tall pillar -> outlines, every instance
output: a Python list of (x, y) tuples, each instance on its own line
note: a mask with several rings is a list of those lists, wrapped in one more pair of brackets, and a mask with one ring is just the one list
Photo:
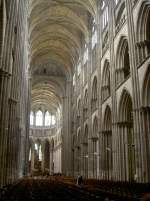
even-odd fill
[[(12, 72), (11, 71), (11, 67), (12, 67), (10, 55), (11, 55), (12, 41), (12, 34), (11, 34), (14, 27), (15, 19), (15, 12), (16, 12), (15, 8), (17, 5), (16, 6), (16, 1), (10, 2), (11, 5), (10, 6), (10, 19), (8, 25), (9, 25), (5, 35), (5, 39), (4, 43), (2, 59), (0, 69), (0, 114), (0, 156), (1, 160), (0, 165), (0, 186), (2, 186), (6, 184), (7, 177), (6, 160), (8, 133), (8, 101), (10, 90), (10, 77)], [(7, 52), (7, 54), (4, 53)]]
[(54, 173), (54, 159), (53, 152), (53, 148), (50, 148), (50, 169), (49, 167), (50, 171), (50, 175), (53, 175)]
[(109, 41), (110, 59), (110, 67), (111, 65), (110, 72), (110, 77), (111, 89), (112, 107), (112, 150), (113, 164), (113, 168), (112, 179), (115, 180), (119, 180), (119, 175), (121, 170), (120, 168), (119, 153), (120, 155), (119, 149), (120, 145), (119, 138), (119, 134), (117, 128), (117, 107), (116, 88), (116, 78), (115, 80), (116, 72), (115, 62), (114, 53), (115, 55), (114, 49), (114, 45), (115, 27), (115, 19), (114, 15), (115, 11), (114, 9), (115, 7), (115, 3), (114, 1), (110, 1), (108, 2), (109, 6), (109, 28)]
[(63, 147), (62, 151), (63, 151), (62, 170), (64, 174), (68, 176), (71, 175), (72, 175), (71, 162), (71, 156), (72, 152), (71, 148), (70, 144), (71, 146), (71, 97), (72, 81), (67, 81), (66, 86), (66, 97), (63, 98), (63, 141), (62, 145)]
[(46, 159), (45, 152), (45, 144), (43, 140), (41, 143), (41, 146), (42, 155), (41, 168), (43, 174), (45, 170), (45, 157)]
[(33, 175), (34, 171), (35, 155), (35, 151), (34, 142), (31, 147), (31, 175)]

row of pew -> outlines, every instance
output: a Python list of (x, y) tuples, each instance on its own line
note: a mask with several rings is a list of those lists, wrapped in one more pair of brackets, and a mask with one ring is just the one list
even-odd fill
[[(104, 201), (141, 201), (144, 195), (150, 192), (150, 183), (144, 184), (137, 183), (131, 182), (118, 182), (102, 180), (88, 179), (83, 179), (83, 185), (81, 186), (77, 185), (77, 179), (72, 177), (67, 177), (59, 175), (54, 175), (56, 176), (36, 177), (28, 178), (24, 179), (13, 185), (9, 185), (0, 190), (0, 201), (31, 201), (29, 200), (36, 201), (44, 201), (51, 200), (55, 201), (63, 199), (67, 201), (74, 201), (78, 200), (87, 201), (97, 201), (95, 200)], [(150, 200), (147, 199), (146, 201)]]

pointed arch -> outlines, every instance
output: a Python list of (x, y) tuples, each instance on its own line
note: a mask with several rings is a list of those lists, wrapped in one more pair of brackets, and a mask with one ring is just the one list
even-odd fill
[(150, 64), (149, 64), (146, 71), (143, 84), (142, 91), (142, 104), (143, 108), (142, 106), (141, 111), (143, 121), (142, 122), (144, 130), (143, 135), (143, 136), (146, 140), (145, 141), (146, 143), (145, 144), (147, 159), (146, 157), (147, 163), (147, 170), (148, 178), (150, 178), (149, 161), (150, 145), (150, 139), (149, 141), (150, 137)]
[(107, 105), (105, 110), (103, 124), (103, 130), (106, 131), (111, 131), (112, 129), (112, 116), (110, 106)]
[(96, 75), (93, 80), (92, 89), (92, 96), (91, 105), (93, 113), (97, 108), (98, 96), (97, 78)]
[(150, 65), (149, 65), (145, 75), (145, 77), (142, 90), (142, 96), (143, 100), (142, 100), (144, 108), (145, 107), (150, 107)]
[(103, 101), (110, 96), (110, 65), (108, 60), (106, 60), (104, 66), (102, 76), (102, 101)]
[(131, 124), (129, 123), (133, 122), (133, 118), (132, 111), (133, 111), (132, 106), (132, 99), (130, 94), (125, 88), (122, 93), (119, 105), (119, 115), (118, 117), (120, 122), (125, 122)]
[(137, 49), (139, 61), (138, 61), (139, 63), (143, 61), (150, 53), (150, 4), (149, 0), (146, 0), (142, 1), (138, 15), (138, 18), (136, 26), (137, 27), (136, 34), (137, 32), (136, 38), (137, 36)]
[(46, 111), (45, 113), (45, 117), (44, 121), (45, 119), (44, 125), (46, 126), (50, 126), (52, 123), (52, 117), (48, 111)]
[(42, 126), (43, 124), (43, 114), (41, 110), (38, 110), (36, 113), (36, 126)]
[[(136, 172), (135, 153), (135, 138), (134, 133), (133, 114), (133, 109), (132, 98), (129, 92), (125, 89), (122, 92), (121, 98), (119, 104), (118, 113), (119, 128), (120, 148), (120, 152), (121, 172), (122, 180), (130, 181), (134, 181)], [(124, 172), (123, 173), (122, 168), (124, 168)]]
[(34, 120), (35, 116), (34, 118), (34, 112), (32, 110), (30, 113), (30, 125), (33, 126), (34, 124)]
[(112, 143), (112, 116), (110, 106), (107, 105), (105, 110), (103, 124), (102, 141), (102, 162), (103, 172), (104, 178), (108, 180), (112, 178), (113, 161)]
[(139, 12), (139, 14), (137, 22), (137, 37), (138, 41), (144, 41), (148, 39), (150, 40), (150, 35), (149, 31), (150, 31), (149, 25), (150, 21), (150, 4), (149, 0), (144, 0), (141, 4)]
[(129, 50), (128, 41), (126, 37), (124, 36), (123, 35), (120, 39), (120, 42), (119, 42), (116, 54), (116, 66), (117, 64), (116, 73), (116, 85), (117, 85), (121, 84), (124, 80), (128, 78), (130, 74), (130, 65)]

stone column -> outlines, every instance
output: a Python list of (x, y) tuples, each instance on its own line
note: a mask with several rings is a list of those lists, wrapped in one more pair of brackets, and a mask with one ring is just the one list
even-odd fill
[(110, 72), (110, 77), (111, 89), (112, 107), (112, 146), (113, 164), (113, 168), (112, 179), (115, 180), (119, 180), (119, 171), (120, 173), (119, 164), (120, 164), (119, 157), (119, 145), (120, 147), (119, 140), (119, 134), (117, 131), (117, 107), (116, 88), (115, 78), (116, 74), (115, 68), (114, 49), (114, 45), (115, 27), (115, 23), (114, 10), (115, 6), (114, 1), (108, 1), (109, 7), (109, 25), (108, 23), (109, 29), (109, 41), (110, 59), (110, 67), (111, 65)]
[(0, 186), (2, 186), (6, 184), (7, 182), (7, 170), (6, 166), (7, 160), (7, 153), (8, 133), (8, 102), (10, 90), (10, 77), (12, 72), (11, 66), (12, 68), (11, 57), (11, 49), (13, 44), (12, 39), (13, 35), (12, 34), (16, 17), (17, 10), (16, 9), (17, 5), (16, 1), (12, 1), (14, 2), (10, 2), (10, 17), (9, 19), (7, 31), (6, 31), (4, 44), (3, 51), (1, 66), (1, 76), (0, 80), (1, 78), (0, 84), (1, 82), (0, 89), (0, 109), (1, 113), (0, 118), (0, 134), (1, 132), (0, 139), (0, 156), (1, 160), (0, 167)]
[(31, 174), (32, 176), (34, 172), (34, 168), (35, 156), (35, 151), (34, 142), (31, 147)]
[(53, 152), (53, 148), (50, 148), (50, 169), (49, 167), (50, 171), (50, 175), (53, 175), (54, 171), (54, 161)]
[(41, 143), (41, 146), (42, 155), (41, 168), (43, 174), (45, 171), (45, 144), (43, 140)]
[[(63, 150), (62, 148), (63, 154), (63, 163), (62, 165), (63, 169), (63, 173), (69, 176), (70, 175), (72, 175), (71, 164), (71, 97), (72, 85), (72, 81), (70, 81), (68, 80), (66, 84), (66, 96), (63, 100), (63, 132)], [(67, 160), (67, 164), (66, 162)]]

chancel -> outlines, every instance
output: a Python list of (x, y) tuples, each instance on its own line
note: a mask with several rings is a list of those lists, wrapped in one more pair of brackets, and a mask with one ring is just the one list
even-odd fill
[[(150, 0), (0, 0), (0, 200), (14, 200), (18, 201), (29, 200), (56, 200), (61, 199), (72, 200), (140, 200), (144, 194), (149, 193), (150, 173)], [(79, 174), (83, 179), (83, 185), (79, 187), (76, 183)]]

